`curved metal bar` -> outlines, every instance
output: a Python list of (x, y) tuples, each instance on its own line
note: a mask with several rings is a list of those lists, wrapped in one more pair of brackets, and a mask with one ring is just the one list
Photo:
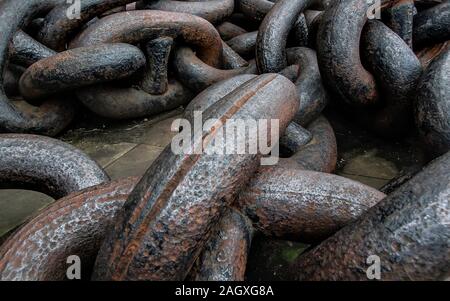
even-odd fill
[(434, 156), (438, 156), (447, 152), (450, 150), (450, 88), (449, 84), (450, 74), (450, 47), (448, 44), (446, 48), (439, 56), (434, 59), (425, 71), (420, 80), (416, 90), (417, 94), (414, 107), (415, 113), (415, 120), (422, 140), (429, 153)]
[(114, 43), (114, 44), (95, 45), (88, 47), (82, 47), (62, 52), (45, 59), (40, 60), (28, 68), (22, 76), (19, 83), (21, 95), (26, 99), (40, 99), (47, 96), (91, 85), (129, 77), (137, 71), (145, 66), (146, 61), (144, 55), (140, 49), (134, 46), (127, 44)]
[(5, 69), (9, 46), (14, 34), (25, 24), (38, 14), (47, 11), (64, 2), (63, 0), (31, 0), (27, 1), (4, 1), (0, 2), (0, 32), (3, 32), (0, 36), (0, 132), (32, 133), (36, 133), (48, 135), (55, 135), (64, 129), (74, 116), (75, 108), (70, 102), (63, 103), (59, 101), (49, 100), (44, 103), (39, 107), (34, 107), (30, 105), (24, 105), (19, 108), (9, 100), (5, 93), (3, 86), (3, 70)]
[(197, 52), (198, 57), (207, 64), (216, 67), (220, 67), (222, 60), (222, 41), (219, 34), (209, 22), (199, 17), (188, 14), (147, 10), (145, 11), (132, 11), (117, 13), (113, 15), (103, 18), (79, 34), (75, 40), (71, 43), (70, 48), (95, 45), (95, 44), (120, 42), (125, 43), (134, 44), (141, 41), (150, 40), (163, 36), (175, 38), (180, 37), (185, 42), (193, 46)]
[(267, 236), (309, 243), (317, 243), (338, 231), (341, 228), (353, 222), (367, 210), (386, 196), (377, 190), (360, 183), (338, 176), (330, 174), (296, 169), (287, 169), (275, 167), (271, 167), (260, 170), (245, 190), (239, 195), (238, 206), (252, 220), (256, 230), (260, 231)]
[(0, 134), (0, 188), (4, 189), (9, 188), (28, 189), (38, 191), (46, 194), (55, 199), (58, 199), (74, 192), (109, 181), (109, 177), (101, 167), (93, 160), (81, 151), (70, 145), (55, 139), (41, 136), (17, 134)]
[(194, 52), (194, 51), (187, 47), (180, 47), (175, 52), (173, 64), (179, 79), (185, 85), (196, 91), (201, 91), (213, 84), (237, 75), (244, 74), (256, 74), (257, 72), (255, 64), (251, 62), (248, 67), (244, 67), (226, 70), (216, 68), (208, 65), (198, 58)]
[(50, 13), (45, 18), (41, 28), (36, 36), (38, 40), (45, 45), (59, 52), (65, 50), (67, 44), (76, 32), (76, 31), (93, 18), (111, 9), (134, 2), (134, 0), (84, 0), (80, 2), (80, 8), (79, 17), (75, 18), (69, 18), (67, 15), (70, 8), (73, 4), (73, 2), (64, 1), (62, 5), (59, 5), (50, 11)]
[(385, 99), (386, 104), (381, 108), (366, 109), (357, 114), (358, 118), (371, 129), (380, 135), (392, 137), (400, 136), (406, 133), (411, 127), (413, 123), (412, 116), (412, 100), (419, 77), (420, 78), (422, 71), (421, 63), (409, 46), (395, 33), (385, 25), (379, 21), (371, 20), (364, 27), (361, 44), (364, 60), (369, 69), (377, 81), (380, 95)]
[(44, 45), (35, 40), (23, 31), (19, 30), (13, 37), (13, 39), (9, 47), (10, 62), (26, 67), (28, 67), (38, 61), (56, 54), (56, 52), (50, 49)]
[(369, 210), (354, 223), (349, 225), (305, 254), (299, 257), (289, 270), (295, 280), (367, 280), (367, 257), (374, 255), (378, 256), (380, 263), (380, 275), (382, 280), (443, 280), (449, 277), (448, 263), (450, 259), (449, 251), (450, 235), (448, 221), (450, 212), (448, 198), (450, 191), (449, 187), (450, 171), (450, 152), (441, 157), (428, 165), (424, 170)]
[(218, 24), (230, 16), (234, 10), (234, 0), (216, 0), (202, 1), (182, 1), (166, 0), (148, 1), (145, 0), (137, 2), (136, 9), (149, 9), (174, 12), (185, 13), (201, 17), (214, 24)]
[(320, 22), (317, 37), (317, 46), (319, 66), (324, 81), (332, 91), (342, 98), (346, 102), (351, 105), (362, 106), (375, 104), (379, 102), (379, 97), (375, 80), (373, 76), (363, 67), (360, 57), (360, 39), (362, 29), (367, 20), (367, 14), (370, 5), (366, 1), (356, 0), (337, 0), (330, 8), (325, 11)]
[[(194, 150), (201, 145), (205, 148), (201, 155), (175, 155), (169, 146), (153, 164), (136, 187), (116, 220), (115, 226), (106, 239), (98, 255), (94, 272), (94, 279), (113, 279), (117, 280), (146, 279), (184, 279), (200, 253), (211, 230), (219, 221), (223, 211), (233, 200), (232, 193), (239, 191), (256, 169), (261, 155), (207, 155), (214, 146), (210, 144), (219, 129), (215, 123), (205, 128), (201, 138), (197, 140), (193, 132), (195, 142), (186, 144), (187, 150)], [(221, 121), (226, 131), (229, 119), (279, 119), (280, 129), (284, 130), (298, 108), (298, 98), (293, 84), (285, 77), (273, 74), (265, 74), (253, 79), (241, 86), (208, 110), (206, 119), (214, 118)], [(234, 140), (225, 143), (234, 145)], [(247, 146), (249, 142), (244, 140)]]
[(415, 49), (420, 49), (421, 47), (436, 44), (450, 40), (450, 2), (446, 1), (421, 12), (414, 17), (413, 40)]
[(315, 51), (311, 49), (303, 47), (297, 47), (295, 48), (290, 48), (286, 50), (288, 64), (293, 65), (299, 65), (299, 69), (300, 71), (298, 77), (294, 82), (297, 88), (300, 100), (300, 107), (294, 119), (295, 122), (305, 127), (319, 116), (328, 104), (328, 94), (323, 84), (317, 60), (317, 56)]
[(72, 194), (50, 205), (15, 232), (0, 248), (0, 280), (43, 281), (47, 280), (58, 281), (66, 280), (67, 266), (67, 260), (70, 255), (78, 255), (81, 261), (82, 279), (89, 279), (96, 255), (105, 236), (107, 229), (133, 189), (138, 180), (137, 178), (127, 178), (93, 187)]
[(164, 112), (165, 111), (177, 108), (188, 103), (193, 97), (193, 93), (178, 81), (169, 79), (167, 91), (160, 95), (153, 95), (146, 92), (137, 87), (121, 88), (115, 86), (111, 84), (97, 85), (92, 87), (88, 87), (76, 93), (80, 101), (93, 112), (101, 116), (114, 119), (127, 119), (144, 117)]
[(256, 46), (256, 60), (259, 72), (261, 73), (274, 72), (279, 72), (287, 66), (287, 61), (285, 52), (286, 42), (289, 32), (293, 27), (300, 13), (304, 11), (314, 0), (301, 0), (297, 1), (283, 0), (279, 0), (265, 17), (259, 29)]

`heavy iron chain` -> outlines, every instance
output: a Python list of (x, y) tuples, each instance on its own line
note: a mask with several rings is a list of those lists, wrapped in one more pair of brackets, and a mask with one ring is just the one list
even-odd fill
[[(33, 189), (47, 194), (58, 200), (16, 230), (0, 247), (0, 280), (61, 280), (65, 278), (65, 261), (70, 254), (80, 256), (87, 277), (96, 280), (243, 280), (253, 232), (271, 237), (311, 243), (316, 246), (298, 258), (289, 270), (291, 280), (366, 280), (366, 258), (373, 253), (383, 261), (383, 280), (432, 280), (448, 278), (450, 232), (448, 228), (450, 176), (450, 62), (448, 41), (450, 37), (450, 1), (380, 0), (381, 20), (367, 20), (374, 3), (360, 0), (321, 1), (317, 0), (218, 0), (204, 1), (140, 0), (81, 0), (79, 18), (68, 18), (69, 5), (63, 0), (0, 1), (0, 133), (0, 170), (0, 187)], [(184, 119), (193, 122), (195, 110), (222, 121), (221, 127), (226, 130), (231, 119), (278, 119), (280, 124), (280, 145), (290, 154), (275, 166), (261, 167), (261, 153), (250, 155), (174, 154), (169, 145), (141, 179), (129, 178), (111, 182), (105, 172), (82, 152), (58, 140), (37, 135), (54, 136), (64, 131), (76, 116), (77, 102), (97, 114), (114, 120), (144, 117), (185, 106)], [(363, 125), (378, 134), (389, 137), (400, 137), (415, 127), (432, 161), (421, 171), (394, 187), (389, 195), (354, 181), (331, 174), (336, 167), (337, 147), (333, 129), (322, 113), (326, 106), (339, 107)], [(218, 125), (205, 125), (200, 140), (193, 139), (187, 148), (212, 148)]]

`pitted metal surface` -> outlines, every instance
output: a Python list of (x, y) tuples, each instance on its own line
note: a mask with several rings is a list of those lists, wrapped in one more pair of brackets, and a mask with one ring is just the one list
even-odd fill
[[(169, 280), (184, 279), (200, 253), (206, 239), (222, 214), (225, 206), (232, 203), (232, 191), (238, 191), (247, 182), (248, 178), (257, 167), (260, 154), (236, 155), (174, 155), (169, 145), (150, 168), (136, 187), (117, 219), (114, 229), (108, 236), (97, 258), (94, 279), (134, 280)], [(211, 107), (205, 115), (210, 118), (217, 118), (223, 122), (226, 131), (228, 119), (250, 118), (255, 119), (280, 119), (280, 129), (285, 128), (298, 108), (298, 98), (295, 92), (295, 86), (284, 77), (267, 73), (249, 81)], [(208, 149), (209, 139), (213, 139), (217, 129), (214, 123), (202, 135), (202, 139), (186, 147), (193, 149), (199, 142)], [(212, 170), (222, 171), (221, 177), (210, 177)]]
[(80, 256), (84, 276), (89, 278), (96, 255), (104, 238), (106, 231), (136, 183), (137, 178), (130, 178), (100, 185), (77, 192), (57, 201), (22, 227), (0, 247), (0, 280), (42, 280), (56, 280), (60, 281), (66, 279), (67, 258), (72, 255)]
[[(290, 269), (298, 280), (367, 280), (367, 266), (366, 261), (369, 256), (374, 255), (380, 257), (381, 280), (443, 280), (449, 277), (450, 234), (448, 226), (450, 181), (449, 183), (450, 152), (445, 154), (431, 163), (421, 172), (369, 210), (354, 223), (346, 227), (298, 259)], [(434, 181), (436, 176), (442, 181)], [(317, 264), (322, 268), (317, 270)]]

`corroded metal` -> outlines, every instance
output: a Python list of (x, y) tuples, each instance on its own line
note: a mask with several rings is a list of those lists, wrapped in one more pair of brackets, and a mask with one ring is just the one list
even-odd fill
[(386, 23), (393, 31), (401, 37), (410, 48), (412, 48), (413, 42), (413, 24), (414, 16), (417, 12), (414, 4), (414, 0), (395, 0), (391, 7), (387, 11), (388, 19)]
[(410, 47), (395, 33), (385, 25), (379, 21), (371, 20), (364, 27), (361, 44), (361, 48), (364, 49), (363, 54), (366, 65), (376, 79), (378, 84), (379, 92), (385, 102), (382, 108), (377, 108), (361, 110), (357, 115), (359, 119), (371, 129), (381, 135), (394, 137), (399, 136), (408, 132), (412, 125), (412, 100), (418, 80), (422, 72), (422, 67), (420, 62)]
[(75, 112), (75, 108), (69, 100), (64, 102), (52, 99), (48, 99), (41, 106), (37, 107), (23, 104), (19, 107), (16, 103), (12, 103), (7, 97), (3, 88), (3, 70), (5, 69), (9, 46), (14, 35), (22, 26), (26, 24), (36, 15), (47, 11), (64, 2), (63, 0), (32, 0), (28, 1), (4, 1), (0, 2), (0, 43), (0, 131), (5, 132), (28, 133), (36, 133), (48, 135), (55, 135), (64, 129), (71, 121)]
[(337, 156), (337, 149), (336, 140), (333, 129), (325, 117), (321, 116), (314, 121), (310, 123), (306, 129), (310, 132), (313, 138), (308, 144), (299, 148), (297, 152), (293, 153), (289, 158), (280, 158), (278, 165), (285, 168), (289, 168), (310, 170), (324, 172), (328, 173), (333, 172), (336, 166)]
[(360, 183), (338, 176), (325, 173), (295, 169), (288, 169), (271, 167), (260, 170), (248, 186), (239, 196), (238, 205), (247, 215), (252, 220), (256, 230), (260, 231), (268, 236), (310, 243), (316, 243), (321, 241), (355, 220), (367, 210), (386, 196), (377, 190)]
[(147, 10), (142, 11), (132, 11), (119, 13), (103, 18), (82, 32), (77, 37), (70, 45), (71, 48), (86, 46), (90, 46), (102, 43), (110, 43), (119, 42), (132, 44), (161, 37), (161, 35), (174, 38), (180, 38), (186, 43), (196, 48), (198, 57), (206, 63), (215, 67), (220, 67), (222, 56), (222, 42), (218, 33), (210, 23), (199, 17), (188, 14)]
[(242, 56), (247, 58), (256, 56), (255, 55), (255, 51), (256, 41), (258, 33), (257, 31), (253, 31), (253, 32), (244, 33), (235, 37), (231, 39), (226, 42), (232, 49)]
[(65, 1), (61, 4), (52, 9), (44, 19), (42, 26), (37, 35), (38, 40), (48, 47), (57, 51), (61, 51), (65, 50), (66, 45), (77, 31), (79, 29), (90, 20), (99, 15), (111, 9), (130, 3), (135, 2), (132, 0), (84, 0), (80, 2), (80, 8), (79, 17), (69, 18), (68, 14), (73, 3)]
[(217, 26), (216, 28), (219, 33), (221, 37), (224, 41), (227, 41), (239, 35), (246, 33), (247, 31), (241, 27), (237, 25), (230, 22), (226, 21)]
[(109, 181), (109, 178), (103, 169), (93, 160), (81, 151), (70, 145), (55, 139), (41, 136), (18, 134), (0, 134), (0, 188), (30, 189), (44, 193), (56, 199), (63, 197), (71, 193), (96, 185)]
[[(132, 44), (155, 39), (162, 36), (176, 40), (180, 39), (196, 48), (196, 54), (205, 64), (219, 68), (222, 63), (222, 40), (213, 26), (205, 20), (196, 16), (180, 13), (146, 10), (144, 11), (132, 11), (120, 13), (105, 17), (89, 27), (84, 31), (72, 42), (71, 47), (77, 47), (116, 42), (130, 43)], [(134, 118), (157, 114), (184, 105), (192, 99), (192, 92), (175, 79), (168, 79), (168, 89), (164, 93), (156, 95), (145, 92), (139, 87), (134, 86), (126, 88), (117, 87), (109, 85), (94, 86), (77, 92), (78, 98), (92, 111), (102, 116), (118, 119)]]
[(256, 60), (259, 72), (261, 73), (272, 72), (279, 72), (287, 66), (287, 61), (285, 51), (287, 37), (291, 29), (294, 25), (300, 13), (304, 11), (314, 0), (301, 0), (297, 1), (279, 0), (273, 7), (264, 19), (259, 29), (256, 46)]
[(57, 201), (49, 206), (19, 229), (0, 247), (0, 280), (42, 281), (47, 280), (59, 281), (66, 280), (67, 265), (67, 258), (72, 255), (80, 256), (81, 264), (82, 279), (89, 279), (97, 252), (104, 238), (109, 225), (113, 222), (115, 216), (125, 202), (138, 180), (137, 178), (127, 178), (93, 187), (77, 192)]
[(57, 53), (44, 45), (35, 40), (23, 31), (19, 30), (13, 37), (12, 41), (9, 48), (10, 62), (21, 65), (27, 67), (38, 61), (42, 59), (47, 58)]
[(162, 37), (157, 39), (150, 41), (145, 44), (145, 53), (147, 60), (147, 64), (141, 84), (142, 89), (147, 93), (159, 95), (165, 93), (168, 89), (168, 72), (169, 58), (173, 43), (173, 39), (169, 37)]
[[(175, 155), (169, 146), (149, 169), (133, 192), (116, 220), (115, 227), (106, 238), (97, 258), (94, 279), (134, 280), (179, 280), (184, 279), (200, 253), (213, 228), (218, 222), (226, 206), (231, 204), (233, 192), (239, 191), (257, 167), (260, 155), (208, 155), (208, 148), (215, 147), (209, 143), (215, 136), (220, 128), (214, 123), (202, 131), (202, 138), (185, 147), (191, 150), (202, 145), (207, 149), (200, 155)], [(283, 131), (298, 108), (298, 101), (294, 85), (284, 77), (272, 74), (265, 74), (249, 81), (210, 108), (207, 118), (217, 118), (222, 121), (226, 131), (228, 119), (279, 119), (280, 129)], [(225, 144), (235, 142), (226, 140)]]
[(415, 115), (416, 124), (424, 144), (427, 149), (434, 157), (445, 153), (450, 150), (450, 88), (449, 84), (450, 78), (450, 47), (447, 45), (446, 49), (439, 56), (434, 59), (425, 71), (420, 80), (416, 90)]
[(253, 228), (251, 223), (248, 218), (236, 211), (230, 208), (224, 215), (204, 249), (190, 273), (187, 279), (195, 281), (244, 281), (247, 261), (253, 235)]
[(169, 79), (168, 84), (168, 88), (165, 93), (157, 95), (150, 94), (137, 87), (122, 88), (109, 84), (97, 85), (92, 87), (88, 87), (76, 92), (78, 99), (93, 112), (101, 116), (117, 120), (144, 117), (164, 112), (165, 111), (177, 108), (188, 103), (193, 97), (193, 93), (178, 81), (174, 79)]
[(139, 48), (128, 44), (115, 43), (106, 45), (96, 45), (88, 47), (82, 47), (62, 52), (45, 59), (40, 60), (28, 68), (22, 76), (19, 83), (22, 96), (26, 99), (38, 99), (66, 91), (91, 85), (129, 77), (138, 70), (145, 66), (145, 56)]
[(417, 14), (414, 18), (413, 41), (416, 49), (450, 40), (450, 2), (446, 1)]
[(375, 80), (373, 76), (362, 66), (360, 55), (360, 38), (362, 29), (367, 20), (367, 12), (370, 10), (367, 1), (353, 0), (338, 0), (328, 9), (323, 13), (317, 36), (317, 46), (319, 66), (324, 81), (331, 90), (342, 98), (347, 103), (358, 106), (374, 104), (379, 102), (379, 97)]
[(450, 152), (431, 163), (421, 172), (409, 181), (369, 210), (354, 223), (349, 225), (313, 249), (301, 256), (297, 260), (289, 270), (291, 275), (298, 280), (368, 280), (366, 270), (371, 266), (366, 262), (369, 256), (376, 255), (380, 260), (380, 280), (443, 280), (449, 277), (450, 245), (450, 233), (448, 225), (450, 210), (448, 201), (450, 190)]
[(137, 3), (136, 8), (139, 9), (149, 9), (174, 12), (185, 13), (198, 16), (205, 19), (214, 24), (219, 23), (229, 17), (234, 12), (234, 0), (225, 0), (193, 1), (158, 0), (142, 0)]
[(285, 133), (280, 139), (280, 148), (284, 148), (292, 154), (297, 152), (304, 146), (308, 144), (313, 138), (312, 134), (307, 130), (295, 122), (291, 122), (286, 129)]
[(311, 49), (303, 47), (298, 47), (294, 48), (288, 48), (286, 51), (288, 65), (299, 65), (300, 72), (294, 82), (296, 86), (300, 100), (300, 107), (294, 119), (297, 123), (303, 126), (306, 126), (320, 115), (328, 103), (328, 95), (323, 83), (322, 80), (318, 65), (316, 52)]
[(256, 67), (254, 63), (250, 63), (249, 66), (226, 70), (213, 67), (205, 63), (197, 57), (193, 50), (187, 47), (180, 47), (175, 51), (174, 62), (175, 69), (179, 79), (183, 82), (183, 84), (189, 87), (195, 91), (201, 91), (213, 84), (240, 74), (256, 74), (257, 72)]

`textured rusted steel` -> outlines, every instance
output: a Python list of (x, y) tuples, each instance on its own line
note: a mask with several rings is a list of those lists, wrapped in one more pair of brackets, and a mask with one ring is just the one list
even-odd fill
[(422, 72), (422, 67), (420, 62), (410, 47), (395, 33), (380, 21), (370, 20), (364, 27), (361, 44), (363, 50), (363, 57), (367, 67), (377, 80), (379, 91), (385, 102), (382, 108), (367, 109), (356, 115), (371, 129), (380, 135), (393, 137), (402, 135), (409, 131), (413, 123), (412, 114), (412, 100), (418, 80)]
[[(135, 280), (183, 280), (200, 254), (212, 229), (219, 221), (224, 209), (234, 200), (232, 194), (240, 189), (257, 168), (260, 155), (226, 155), (208, 154), (210, 140), (214, 138), (221, 126), (215, 123), (202, 131), (202, 137), (185, 147), (191, 150), (202, 145), (207, 149), (200, 155), (175, 155), (169, 145), (142, 178), (118, 216), (114, 228), (106, 238), (97, 258), (94, 279)], [(208, 110), (207, 118), (217, 118), (223, 122), (226, 131), (228, 119), (279, 119), (280, 129), (284, 130), (298, 108), (298, 98), (293, 84), (283, 76), (266, 74), (253, 79), (241, 86)], [(235, 142), (226, 140), (225, 144)]]
[(21, 65), (27, 67), (38, 61), (42, 59), (47, 58), (55, 54), (55, 52), (44, 45), (35, 40), (23, 31), (19, 30), (13, 37), (11, 44), (10, 42), (9, 50), (10, 62)]
[(258, 30), (260, 23), (260, 21), (255, 21), (246, 17), (245, 15), (237, 10), (236, 12), (231, 15), (228, 21), (241, 27), (247, 31), (253, 31)]
[(242, 34), (246, 33), (247, 31), (241, 27), (235, 24), (226, 21), (217, 26), (216, 28), (219, 33), (221, 37), (224, 41), (227, 41), (233, 38)]
[(413, 165), (415, 166), (409, 167), (405, 170), (402, 170), (399, 175), (392, 179), (387, 183), (380, 188), (380, 191), (386, 194), (390, 194), (396, 190), (416, 175), (422, 168), (422, 166), (417, 165)]
[(169, 79), (168, 84), (168, 89), (165, 93), (158, 95), (150, 94), (144, 91), (139, 87), (135, 87), (123, 88), (110, 84), (97, 85), (92, 87), (88, 87), (76, 92), (78, 99), (91, 111), (99, 115), (104, 117), (118, 120), (143, 117), (161, 113), (165, 111), (177, 108), (188, 103), (194, 96), (191, 91), (175, 79)]
[(371, 264), (367, 262), (368, 257), (372, 255), (378, 256), (380, 260), (380, 274), (381, 280), (443, 280), (449, 277), (450, 273), (450, 233), (448, 225), (450, 214), (449, 202), (450, 186), (450, 152), (441, 157), (428, 165), (425, 169), (409, 181), (369, 210), (354, 223), (347, 226), (312, 250), (298, 258), (289, 271), (297, 280), (368, 280), (366, 272)]
[(73, 2), (62, 1), (63, 3), (54, 8), (50, 12), (45, 18), (42, 27), (37, 35), (38, 40), (47, 46), (57, 51), (64, 51), (67, 44), (79, 28), (95, 17), (113, 8), (133, 2), (133, 0), (84, 0), (80, 2), (80, 8), (79, 17), (69, 18), (68, 13)]
[(310, 37), (309, 36), (309, 29), (307, 21), (304, 13), (300, 13), (302, 14), (299, 14), (291, 30), (291, 39), (295, 46), (302, 46), (307, 47), (309, 44)]
[(197, 56), (206, 63), (214, 67), (220, 67), (222, 56), (222, 41), (219, 34), (209, 22), (199, 17), (182, 13), (167, 12), (159, 11), (146, 10), (142, 11), (132, 11), (119, 13), (103, 18), (82, 32), (71, 44), (71, 48), (85, 46), (89, 46), (101, 43), (110, 43), (119, 42), (133, 44), (143, 41), (149, 40), (164, 36), (175, 38), (179, 37), (186, 43), (195, 47)]
[[(186, 108), (183, 117), (193, 124), (195, 111), (206, 112), (208, 108), (217, 102), (223, 97), (230, 93), (240, 85), (257, 76), (254, 75), (239, 75), (213, 85), (196, 96), (189, 104)], [(336, 143), (331, 127), (325, 127), (326, 131), (322, 133), (319, 126), (314, 133), (321, 136), (316, 137), (314, 144), (309, 145), (306, 149), (311, 149), (306, 152), (308, 159), (316, 159), (318, 154), (314, 153), (319, 150), (325, 161), (321, 161), (306, 163), (318, 166), (329, 165), (333, 170), (336, 158)], [(312, 140), (312, 134), (307, 130), (303, 128), (295, 122), (291, 122), (284, 133), (280, 138), (280, 146), (282, 150), (288, 150), (291, 156), (293, 155)], [(297, 156), (301, 163), (301, 155)], [(302, 105), (302, 101), (300, 101), (300, 108)], [(295, 78), (299, 77), (296, 74)], [(316, 169), (321, 171), (322, 169)], [(317, 124), (322, 125), (322, 123)]]
[(424, 144), (428, 151), (434, 156), (444, 154), (450, 150), (450, 53), (450, 47), (447, 45), (446, 49), (439, 56), (434, 59), (425, 71), (420, 80), (416, 92), (417, 92), (415, 106), (415, 121)]
[[(262, 21), (267, 14), (273, 7), (276, 1), (264, 0), (236, 0), (236, 9), (241, 12), (247, 17), (255, 21)], [(327, 8), (332, 4), (334, 0), (312, 0), (311, 3), (311, 8), (319, 10), (323, 10)]]
[(251, 63), (246, 67), (241, 67), (239, 68), (226, 70), (213, 67), (205, 63), (197, 57), (196, 53), (191, 49), (187, 47), (179, 47), (175, 52), (173, 65), (177, 74), (177, 78), (186, 86), (195, 91), (201, 91), (213, 84), (237, 75), (244, 74), (257, 74), (255, 63)]
[(414, 18), (413, 41), (415, 50), (424, 46), (436, 44), (450, 40), (450, 1), (446, 1), (440, 4), (439, 4), (417, 14)]
[(307, 145), (311, 141), (313, 137), (311, 133), (307, 130), (295, 122), (291, 122), (286, 129), (284, 135), (280, 137), (280, 148), (284, 148), (292, 154), (300, 150), (303, 146)]
[(253, 228), (251, 223), (247, 217), (232, 209), (227, 210), (204, 249), (204, 250), (188, 276), (188, 280), (199, 281), (244, 281), (247, 261), (253, 235)]
[(259, 29), (256, 46), (256, 60), (259, 72), (261, 73), (272, 72), (279, 72), (287, 66), (287, 61), (285, 51), (286, 43), (289, 32), (293, 27), (300, 13), (302, 13), (314, 0), (301, 0), (297, 1), (283, 0), (276, 1), (276, 3), (264, 19)]
[(27, 99), (40, 99), (47, 96), (65, 91), (72, 90), (90, 85), (129, 77), (137, 71), (145, 66), (145, 56), (139, 48), (128, 44), (114, 43), (116, 44), (96, 45), (88, 47), (82, 47), (62, 52), (48, 58), (40, 60), (28, 68), (22, 76), (20, 80), (20, 90), (23, 97)]
[(3, 71), (5, 68), (10, 43), (15, 33), (35, 16), (40, 13), (45, 12), (64, 2), (63, 0), (32, 0), (28, 1), (4, 1), (0, 2), (0, 42), (0, 132), (32, 133), (36, 133), (48, 135), (55, 135), (64, 129), (72, 119), (74, 112), (74, 106), (69, 102), (62, 103), (62, 101), (48, 100), (39, 107), (35, 107), (28, 105), (23, 105), (19, 107), (11, 102), (5, 94), (3, 87)]
[(194, 111), (204, 112), (210, 107), (227, 95), (249, 80), (254, 79), (257, 75), (244, 74), (242, 75), (238, 75), (220, 82), (212, 85), (197, 95), (186, 107), (183, 116), (190, 124), (194, 123)]
[(239, 35), (233, 38), (226, 42), (232, 49), (242, 56), (247, 58), (254, 57), (255, 55), (255, 51), (256, 41), (258, 33), (257, 31), (252, 31), (254, 32), (250, 32)]
[(0, 187), (4, 189), (7, 188), (30, 189), (44, 193), (56, 199), (58, 199), (79, 190), (109, 181), (109, 178), (103, 169), (93, 160), (81, 151), (70, 145), (55, 139), (41, 136), (18, 134), (0, 134)]
[(426, 69), (431, 62), (444, 51), (445, 51), (448, 46), (450, 43), (450, 41), (446, 41), (446, 42), (427, 47), (424, 48), (419, 51), (415, 52), (422, 65), (423, 69)]
[(367, 210), (386, 196), (377, 190), (360, 183), (338, 176), (325, 173), (295, 169), (287, 169), (275, 167), (268, 168), (260, 169), (247, 188), (240, 194), (237, 202), (239, 207), (252, 220), (256, 230), (260, 231), (268, 236), (310, 243), (317, 243), (338, 231), (338, 230), (354, 221)]
[(223, 65), (225, 69), (234, 69), (249, 66), (249, 63), (230, 47), (224, 42), (223, 43)]
[(323, 14), (323, 11), (310, 10), (306, 10), (304, 14), (308, 25), (308, 32), (309, 42), (308, 44), (310, 48), (316, 49), (317, 41), (317, 34), (320, 22), (321, 22)]
[(158, 95), (165, 93), (168, 89), (168, 70), (169, 58), (173, 43), (173, 39), (169, 37), (163, 37), (150, 41), (145, 44), (145, 53), (147, 60), (147, 64), (143, 79), (142, 80), (140, 85), (145, 92)]
[(15, 232), (0, 248), (0, 280), (42, 281), (46, 280), (59, 281), (66, 280), (66, 274), (68, 266), (67, 261), (68, 257), (72, 255), (80, 256), (81, 264), (82, 279), (87, 280), (90, 276), (97, 252), (105, 236), (106, 231), (138, 181), (138, 178), (127, 178), (93, 187), (77, 192), (57, 201), (46, 208)]
[(288, 64), (292, 65), (294, 64), (299, 66), (300, 71), (298, 77), (294, 82), (297, 88), (300, 100), (300, 107), (294, 119), (299, 125), (306, 126), (318, 117), (324, 109), (328, 103), (328, 95), (323, 84), (317, 60), (317, 56), (315, 51), (311, 49), (303, 47), (297, 47), (295, 48), (290, 48), (286, 50), (287, 60)]
[(291, 80), (293, 82), (295, 82), (297, 80), (300, 69), (299, 65), (290, 65), (279, 72), (279, 74), (284, 76)]
[[(74, 40), (70, 47), (76, 47), (115, 42), (122, 42), (134, 44), (157, 38), (161, 36), (175, 39), (179, 38), (196, 49), (196, 55), (206, 64), (216, 67), (220, 67), (222, 63), (222, 40), (213, 26), (205, 20), (196, 16), (180, 13), (146, 10), (148, 11), (131, 11), (123, 13), (118, 13), (104, 18), (89, 27)], [(88, 88), (76, 93), (78, 97), (91, 111), (110, 118), (121, 119), (142, 117), (160, 113), (164, 111), (176, 108), (189, 102), (192, 98), (192, 92), (179, 82), (173, 79), (168, 81), (168, 88), (166, 92), (159, 95), (155, 95), (145, 92), (139, 87), (134, 86), (127, 88), (114, 87), (110, 85), (104, 85)]]
[(414, 4), (414, 0), (395, 0), (391, 7), (387, 11), (388, 19), (386, 23), (393, 31), (401, 37), (410, 48), (412, 48), (413, 23), (414, 17), (417, 11)]
[(314, 121), (312, 121), (306, 129), (312, 134), (313, 138), (308, 144), (302, 147), (289, 158), (281, 158), (278, 164), (280, 166), (286, 168), (302, 169), (329, 173), (333, 172), (336, 166), (337, 156), (337, 149), (336, 140), (333, 129), (325, 117), (321, 116)]
[[(195, 111), (204, 113), (214, 104), (241, 85), (250, 80), (256, 77), (256, 75), (239, 75), (217, 83), (204, 90), (193, 99), (186, 108), (183, 116), (190, 124), (194, 124), (194, 117)], [(287, 150), (292, 153), (297, 152), (302, 147), (310, 142), (313, 136), (306, 130), (294, 122), (291, 122), (286, 129), (284, 133), (280, 138), (280, 147)]]
[(195, 15), (205, 19), (214, 24), (217, 24), (229, 17), (234, 12), (234, 0), (225, 0), (193, 1), (188, 1), (160, 0), (142, 0), (137, 3), (136, 8), (139, 9), (149, 9), (185, 13)]
[(362, 65), (360, 57), (360, 39), (362, 28), (366, 22), (370, 4), (366, 1), (354, 0), (337, 0), (330, 8), (326, 10), (322, 16), (317, 36), (317, 46), (319, 66), (324, 81), (332, 91), (338, 95), (346, 102), (357, 106), (374, 104), (379, 102), (378, 94), (375, 79)]
[(273, 2), (272, 2), (268, 0), (237, 0), (237, 7), (238, 11), (242, 12), (245, 16), (252, 19), (253, 20), (258, 21), (262, 21), (266, 15), (271, 9), (273, 6)]
[(16, 96), (20, 94), (19, 89), (19, 85), (18, 85), (20, 78), (20, 77), (26, 69), (18, 65), (10, 64), (9, 65), (3, 73), (3, 87), (7, 96)]

